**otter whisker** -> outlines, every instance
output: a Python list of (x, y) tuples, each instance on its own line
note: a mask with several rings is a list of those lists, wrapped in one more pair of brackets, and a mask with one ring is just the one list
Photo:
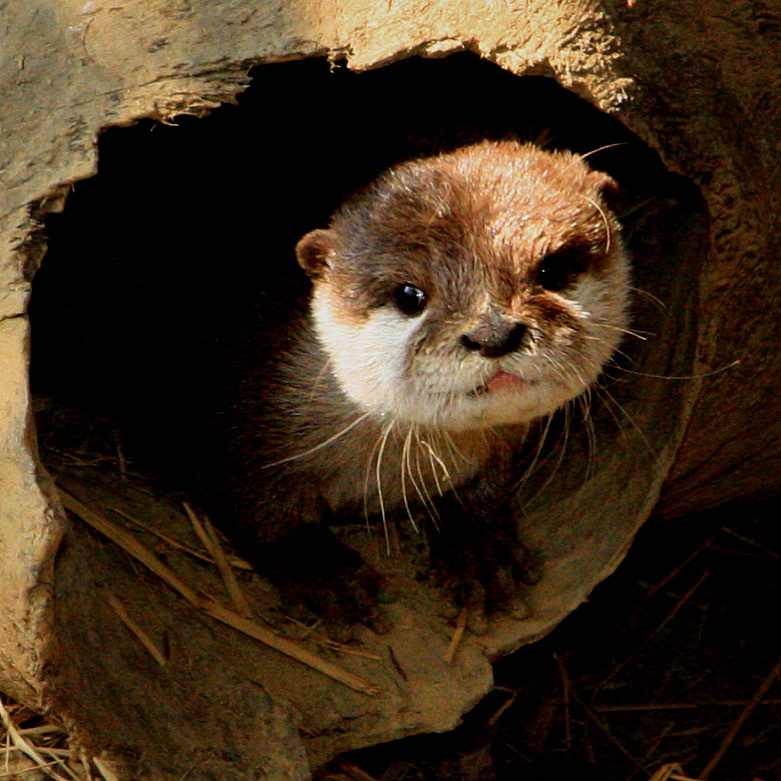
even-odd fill
[(417, 443), (417, 448), (415, 448), (415, 458), (417, 471), (421, 490), (419, 494), (422, 504), (426, 509), (433, 524), (435, 529), (439, 530), (439, 515), (437, 511), (436, 506), (427, 488), (420, 461), (421, 451), (422, 447), (419, 430), (416, 426), (415, 434)]
[(536, 422), (542, 423), (543, 427), (540, 435), (530, 464), (526, 467), (521, 475), (516, 482), (516, 490), (522, 486), (537, 469), (538, 465), (542, 463), (542, 454), (549, 434), (551, 429), (553, 416), (549, 415), (543, 419)]
[[(659, 454), (655, 452), (649, 441), (640, 427), (633, 418), (627, 411), (610, 393), (606, 388), (597, 384), (594, 387), (595, 392), (600, 394), (606, 401), (615, 406), (618, 411), (624, 416), (641, 440), (649, 453), (656, 462), (659, 458)], [(619, 420), (615, 415), (612, 415), (622, 433), (626, 436)], [(610, 405), (605, 405), (608, 410)]]
[(323, 363), (323, 364), (316, 377), (311, 389), (308, 400), (310, 402), (317, 397), (320, 384), (327, 375), (332, 363), (332, 358), (328, 355)]
[(602, 151), (612, 148), (626, 145), (626, 142), (614, 142), (616, 143), (607, 144), (580, 155), (577, 155), (577, 158), (582, 161), (586, 160), (589, 157)]
[(595, 474), (597, 455), (597, 440), (596, 431), (591, 414), (592, 397), (591, 386), (577, 399), (582, 411), (587, 443), (587, 458), (586, 469), (584, 477), (584, 484), (588, 482)]
[[(561, 445), (553, 449), (558, 451), (557, 459), (548, 477), (539, 490), (534, 493), (531, 500), (537, 497), (551, 482), (563, 462), (571, 431), (572, 421), (572, 412), (575, 405), (585, 403), (579, 396), (567, 402), (561, 410), (564, 417), (564, 423), (560, 438), (564, 437)], [(554, 360), (548, 356), (545, 356), (549, 364), (553, 367), (566, 383), (571, 384), (573, 375), (577, 382), (586, 386), (586, 393), (590, 393), (590, 389), (577, 369), (573, 364)], [(527, 471), (535, 469), (542, 453), (542, 447), (547, 440), (551, 429), (552, 415), (546, 419), (546, 425), (534, 460)], [(587, 430), (591, 423), (588, 407), (583, 406), (587, 423)], [(550, 459), (546, 458), (545, 463)]]
[(370, 417), (371, 412), (366, 412), (339, 431), (319, 444), (302, 452), (279, 460), (271, 463), (262, 465), (261, 469), (267, 469), (304, 458), (315, 453), (331, 444), (346, 434), (366, 419)]
[[(583, 387), (588, 386), (585, 380), (574, 364), (555, 360), (550, 356), (546, 355), (542, 355), (549, 365), (553, 367), (561, 378), (566, 382), (571, 385), (574, 377), (576, 383)], [(566, 373), (568, 369), (572, 374)]]
[[(534, 492), (526, 501), (530, 504), (547, 489), (555, 477), (564, 460), (567, 446), (569, 441), (571, 408), (572, 400), (563, 406), (561, 411), (564, 416), (564, 424), (558, 441), (553, 449), (557, 454), (556, 459), (544, 482)], [(552, 416), (548, 421), (550, 426)], [(548, 432), (546, 426), (545, 438)]]
[(465, 456), (461, 450), (459, 450), (453, 439), (453, 437), (449, 431), (443, 429), (443, 441), (451, 455), (465, 464), (469, 464), (470, 463), (469, 459)]
[(647, 298), (657, 306), (657, 307), (663, 314), (667, 312), (668, 308), (666, 304), (658, 297), (646, 290), (638, 287), (630, 286), (630, 290)]
[(620, 356), (630, 363), (634, 360), (631, 355), (619, 348), (616, 348), (613, 355), (608, 362), (600, 366), (600, 364), (592, 360), (589, 361), (589, 366), (598, 370), (604, 371), (609, 368), (614, 367), (617, 369), (621, 370), (621, 368), (614, 358)]
[[(419, 458), (419, 428), (416, 424), (412, 424), (411, 432), (415, 439), (417, 445), (413, 447), (411, 443), (407, 459), (407, 471), (419, 500), (430, 515), (431, 513), (427, 503), (427, 497), (421, 485), (421, 474), (418, 462)], [(418, 477), (417, 479), (413, 473), (411, 455), (414, 450), (417, 467)]]
[(591, 204), (599, 213), (604, 223), (606, 230), (606, 239), (605, 254), (609, 253), (611, 246), (611, 230), (609, 221), (607, 215), (604, 210), (599, 204), (591, 198), (581, 193), (578, 193), (579, 196)]
[(382, 489), (382, 478), (381, 471), (383, 454), (390, 434), (396, 422), (392, 420), (386, 427), (382, 435), (379, 449), (377, 454), (376, 469), (376, 484), (383, 529), (386, 542), (387, 555), (391, 554), (389, 529), (387, 521), (385, 505)]
[[(638, 339), (645, 341), (650, 337), (654, 337), (658, 335), (653, 332), (644, 332), (620, 327), (605, 323), (596, 324), (599, 329), (604, 329), (616, 331)], [(597, 336), (591, 336), (588, 338), (601, 338)]]
[(715, 376), (724, 372), (728, 371), (741, 363), (741, 359), (736, 359), (730, 363), (712, 371), (698, 374), (678, 376), (674, 375), (661, 375), (650, 373), (640, 372), (620, 367), (619, 370), (625, 373), (647, 378), (656, 379), (685, 381), (694, 380)]
[(400, 467), (400, 476), (401, 482), (403, 503), (407, 513), (408, 518), (415, 532), (418, 533), (418, 528), (409, 504), (406, 489), (406, 474), (409, 468), (409, 460), (412, 437), (415, 424), (411, 424), (408, 429), (404, 441), (401, 458)]
[(382, 441), (382, 431), (380, 431), (369, 452), (364, 471), (363, 498), (363, 506), (364, 518), (366, 522), (367, 530), (370, 530), (369, 495), (370, 485), (375, 457)]
[(428, 440), (422, 440), (422, 444), (428, 450), (432, 476), (435, 482), (438, 494), (442, 497), (444, 494), (437, 473), (436, 464), (438, 464), (442, 472), (443, 481), (451, 482), (452, 478), (444, 462), (435, 451)]
[[(431, 498), (427, 493), (425, 489), (425, 482), (421, 470), (419, 462), (420, 453), (419, 428), (418, 424), (411, 424), (410, 434), (415, 437), (417, 444), (414, 448), (411, 441), (407, 454), (406, 461), (406, 465), (407, 473), (423, 508), (427, 513), (435, 526), (437, 525), (436, 514), (436, 509)], [(413, 472), (411, 455), (414, 450), (418, 475), (417, 479)], [(417, 524), (413, 521), (413, 526), (418, 532)]]
[(608, 398), (604, 395), (605, 391), (604, 387), (598, 382), (592, 386), (592, 390), (595, 395), (601, 397), (604, 403), (603, 408), (608, 412), (619, 431), (623, 439), (626, 440), (628, 436), (623, 424), (623, 420), (616, 414), (612, 400)]

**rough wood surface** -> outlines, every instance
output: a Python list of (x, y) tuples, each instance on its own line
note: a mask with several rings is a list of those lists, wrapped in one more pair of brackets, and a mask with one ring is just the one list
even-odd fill
[[(491, 685), (489, 659), (550, 630), (620, 561), (637, 528), (657, 505), (660, 516), (673, 517), (728, 500), (777, 491), (781, 460), (781, 410), (775, 310), (779, 289), (779, 193), (781, 189), (781, 14), (776, 3), (725, 0), (661, 2), (439, 2), (265, 2), (261, 0), (35, 1), (6, 6), (0, 90), (2, 137), (0, 160), (0, 645), (0, 689), (38, 707), (53, 707), (91, 747), (150, 777), (305, 779), (309, 762), (321, 761), (333, 752), (422, 730), (445, 729)], [(621, 401), (633, 422), (622, 430), (608, 420), (596, 421), (608, 443), (586, 482), (558, 471), (543, 498), (520, 497), (527, 534), (549, 558), (545, 578), (532, 595), (534, 614), (529, 621), (499, 623), (486, 638), (467, 638), (453, 667), (439, 663), (452, 629), (437, 617), (436, 596), (417, 591), (395, 608), (396, 628), (390, 637), (364, 640), (385, 662), (350, 661), (384, 690), (372, 700), (340, 689), (201, 619), (110, 547), (66, 519), (38, 462), (27, 385), (28, 327), (25, 315), (31, 280), (45, 247), (40, 220), (61, 206), (69, 185), (96, 172), (96, 137), (103, 128), (147, 117), (167, 120), (181, 113), (202, 114), (245, 89), (249, 66), (325, 54), (360, 71), (416, 54), (437, 56), (464, 49), (476, 52), (514, 73), (550, 76), (623, 122), (659, 153), (670, 170), (692, 179), (704, 200), (683, 188), (669, 204), (650, 210), (636, 240), (643, 258), (639, 284), (665, 299), (665, 314), (644, 313), (660, 334), (651, 347), (637, 352), (639, 372), (699, 379), (669, 382), (642, 376)], [(133, 614), (150, 617), (152, 634), (171, 635), (177, 664), (164, 673), (112, 614), (94, 583), (129, 596)], [(567, 467), (588, 460), (577, 444), (567, 452)], [(735, 368), (705, 376), (737, 361)]]

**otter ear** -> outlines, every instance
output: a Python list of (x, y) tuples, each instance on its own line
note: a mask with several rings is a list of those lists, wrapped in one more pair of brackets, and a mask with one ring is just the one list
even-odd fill
[(297, 260), (310, 278), (315, 279), (319, 278), (328, 266), (328, 258), (333, 250), (335, 242), (335, 236), (332, 230), (317, 229), (307, 234), (299, 240), (295, 249)]
[(620, 188), (617, 182), (609, 175), (603, 171), (593, 170), (587, 175), (595, 185), (599, 192), (608, 199), (612, 197), (617, 196), (620, 192)]
[(589, 175), (589, 177), (596, 187), (608, 207), (617, 215), (621, 214), (625, 209), (626, 192), (625, 194), (619, 184), (611, 176), (601, 171), (593, 170)]

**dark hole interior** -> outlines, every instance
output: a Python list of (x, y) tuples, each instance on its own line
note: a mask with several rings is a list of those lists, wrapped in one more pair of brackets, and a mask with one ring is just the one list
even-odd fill
[(609, 172), (620, 183), (625, 209), (660, 190), (669, 176), (656, 155), (621, 124), (547, 78), (515, 76), (470, 54), (435, 60), (415, 58), (360, 75), (318, 59), (258, 67), (250, 88), (232, 105), (223, 106), (204, 119), (182, 116), (171, 126), (144, 120), (131, 127), (109, 129), (100, 136), (98, 175), (74, 185), (62, 213), (47, 218), (48, 252), (35, 279), (30, 313), (33, 331), (32, 385), (35, 393), (129, 426), (131, 433), (153, 438), (178, 436), (168, 415), (151, 412), (179, 405), (214, 378), (215, 368), (202, 360), (204, 352), (215, 351), (237, 323), (259, 314), (283, 330), (285, 308), (303, 306), (308, 284), (294, 260), (293, 247), (303, 233), (322, 225), (344, 197), (400, 159), (447, 150), (480, 138), (516, 138), (589, 155), (591, 165)]

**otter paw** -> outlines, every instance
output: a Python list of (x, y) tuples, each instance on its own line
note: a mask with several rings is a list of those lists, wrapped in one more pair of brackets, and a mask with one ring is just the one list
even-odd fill
[(385, 593), (381, 576), (353, 550), (339, 542), (327, 528), (313, 525), (302, 528), (278, 542), (262, 544), (253, 559), (259, 573), (267, 577), (279, 592), (283, 602), (301, 616), (302, 608), (315, 618), (321, 619), (328, 635), (338, 642), (348, 642), (352, 637), (352, 626), (360, 622), (376, 632), (387, 632), (391, 626), (386, 612), (378, 603)]
[(492, 617), (504, 614), (519, 620), (527, 618), (531, 612), (527, 599), (528, 587), (539, 581), (541, 574), (540, 560), (513, 534), (504, 534), (497, 528), (489, 529), (483, 528), (480, 535), (475, 534), (466, 539), (463, 532), (448, 539), (447, 531), (432, 547), (431, 566), (434, 575), (449, 596), (448, 616), (467, 610), (467, 626), (474, 634), (485, 634)]

